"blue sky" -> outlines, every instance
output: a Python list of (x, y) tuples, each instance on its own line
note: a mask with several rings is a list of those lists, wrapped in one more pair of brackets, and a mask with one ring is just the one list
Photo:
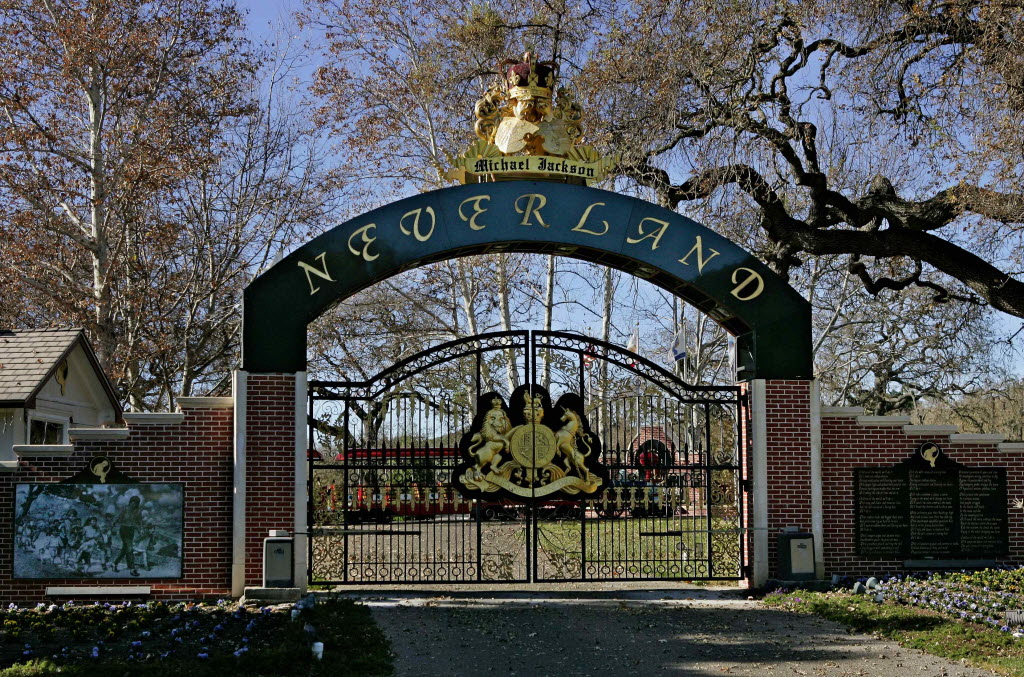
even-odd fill
[(301, 8), (302, 4), (299, 0), (238, 0), (237, 5), (240, 9), (249, 11), (247, 19), (250, 30), (254, 37), (258, 37), (266, 33), (272, 24), (285, 18), (292, 12)]

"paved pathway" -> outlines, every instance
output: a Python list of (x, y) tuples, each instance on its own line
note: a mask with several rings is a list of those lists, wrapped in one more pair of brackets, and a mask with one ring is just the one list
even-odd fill
[(727, 675), (895, 675), (899, 677), (988, 676), (992, 674), (863, 635), (850, 634), (837, 624), (818, 618), (769, 609), (734, 592), (677, 589), (664, 591), (546, 592), (365, 592), (353, 594), (372, 607), (374, 617), (392, 642), (398, 677), (502, 675), (529, 677), (540, 676)]

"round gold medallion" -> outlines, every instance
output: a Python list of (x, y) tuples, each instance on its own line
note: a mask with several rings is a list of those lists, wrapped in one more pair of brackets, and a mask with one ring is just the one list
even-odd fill
[(557, 445), (554, 433), (546, 426), (542, 424), (531, 425), (527, 424), (516, 427), (509, 436), (509, 446), (511, 454), (516, 461), (525, 468), (542, 468), (550, 463), (557, 451)]

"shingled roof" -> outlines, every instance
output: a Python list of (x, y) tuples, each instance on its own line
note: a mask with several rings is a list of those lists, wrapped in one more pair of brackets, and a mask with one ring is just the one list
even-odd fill
[(112, 386), (100, 368), (94, 353), (81, 328), (62, 328), (58, 329), (16, 330), (0, 330), (0, 407), (22, 407), (33, 408), (35, 397), (62, 361), (80, 343), (116, 411), (120, 412), (120, 406)]

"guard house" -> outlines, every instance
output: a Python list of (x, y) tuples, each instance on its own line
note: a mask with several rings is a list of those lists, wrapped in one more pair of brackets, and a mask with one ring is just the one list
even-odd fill
[(122, 422), (122, 410), (112, 385), (101, 369), (94, 352), (82, 329), (77, 328), (30, 330), (0, 330), (0, 463), (12, 467), (17, 465), (16, 451), (28, 446), (38, 451), (69, 445), (69, 430), (75, 427), (98, 428)]

